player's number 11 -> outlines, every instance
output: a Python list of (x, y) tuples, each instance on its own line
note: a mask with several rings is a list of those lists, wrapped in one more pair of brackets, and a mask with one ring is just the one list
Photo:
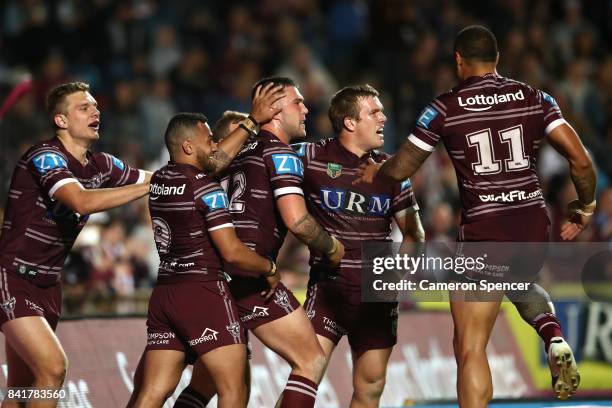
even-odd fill
[[(478, 162), (472, 164), (473, 172), (478, 175), (499, 173), (503, 170), (501, 160), (495, 159), (491, 128), (482, 130), (466, 135), (469, 147), (476, 147), (478, 156)], [(509, 145), (510, 159), (504, 159), (505, 171), (519, 171), (528, 168), (530, 164), (529, 157), (525, 154), (522, 125), (518, 125), (498, 132), (501, 142)]]

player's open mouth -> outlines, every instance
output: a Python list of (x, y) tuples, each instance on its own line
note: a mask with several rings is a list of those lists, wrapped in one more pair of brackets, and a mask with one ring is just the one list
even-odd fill
[(99, 123), (99, 121), (95, 121), (91, 123), (87, 126), (93, 129), (98, 130), (99, 128), (100, 121)]
[(376, 133), (382, 138), (384, 137), (384, 127), (380, 127), (382, 128), (377, 129)]

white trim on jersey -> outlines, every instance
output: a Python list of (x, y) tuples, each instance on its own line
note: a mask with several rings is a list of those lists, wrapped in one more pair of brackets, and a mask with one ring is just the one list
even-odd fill
[[(73, 178), (66, 178), (59, 181), (55, 184), (53, 186), (49, 191), (49, 197), (52, 198), (56, 191), (63, 186), (70, 183), (77, 183), (81, 184), (77, 179)], [(81, 186), (83, 189), (82, 185)]]
[(413, 134), (410, 134), (408, 138), (407, 139), (415, 145), (421, 149), (426, 151), (431, 152), (434, 150), (434, 146), (432, 146), (418, 138)]
[(143, 183), (145, 179), (145, 175), (146, 175), (144, 170), (138, 168), (139, 176), (135, 184), (139, 184)]
[(412, 206), (399, 211), (394, 214), (394, 217), (399, 218), (401, 218), (409, 214), (415, 213), (416, 212), (420, 209), (418, 205), (419, 204), (416, 204)]
[(558, 119), (557, 119), (548, 124), (548, 125), (545, 129), (545, 134), (547, 135), (553, 130), (560, 125), (565, 124), (567, 124), (567, 122), (562, 118)]
[(226, 223), (208, 229), (209, 232), (217, 230), (224, 228), (232, 227), (232, 228), (234, 227), (233, 223)]
[(275, 198), (277, 198), (280, 196), (290, 194), (298, 194), (304, 196), (303, 191), (301, 188), (297, 187), (282, 187), (284, 188), (275, 189), (273, 193)]

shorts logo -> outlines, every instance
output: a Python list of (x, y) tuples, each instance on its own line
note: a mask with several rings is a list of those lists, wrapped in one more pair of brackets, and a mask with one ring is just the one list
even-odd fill
[(314, 310), (309, 310), (307, 313), (307, 317), (311, 320), (315, 317), (316, 311)]
[(176, 335), (172, 332), (158, 332), (154, 333), (148, 333), (147, 336), (147, 344), (150, 345), (159, 345), (168, 344), (170, 343), (170, 339), (175, 339)]
[(241, 318), (242, 322), (246, 322), (256, 318), (261, 317), (269, 316), (268, 312), (269, 308), (258, 306), (254, 306), (251, 314), (246, 315)]
[(272, 157), (276, 173), (277, 175), (290, 174), (295, 175), (303, 178), (304, 172), (303, 164), (297, 155), (293, 154), (273, 154)]
[(25, 302), (28, 307), (32, 310), (33, 310), (42, 315), (44, 315), (44, 311), (43, 308), (36, 304), (32, 302), (27, 299), (25, 299)]
[[(193, 346), (202, 343), (210, 341), (215, 341), (219, 340), (217, 338), (218, 332), (209, 328), (206, 328), (202, 333), (200, 337), (193, 340), (188, 341), (189, 345)], [(228, 331), (230, 330), (230, 326), (228, 326)]]
[(34, 165), (40, 174), (44, 174), (48, 171), (58, 168), (67, 168), (67, 161), (63, 157), (58, 154), (52, 153), (42, 153), (34, 158), (33, 161)]
[(324, 329), (328, 331), (337, 336), (342, 336), (348, 333), (348, 331), (344, 328), (339, 325), (334, 321), (330, 319), (327, 317), (323, 317), (323, 319)]
[(9, 314), (13, 312), (15, 307), (16, 301), (15, 297), (11, 297), (10, 299), (0, 305), (6, 314)]
[(274, 303), (283, 308), (288, 308), (290, 307), (290, 303), (286, 291), (282, 290), (278, 290), (275, 292), (275, 296)]
[(224, 190), (218, 190), (205, 195), (202, 197), (202, 201), (206, 204), (211, 211), (224, 208), (228, 209), (228, 198)]
[(240, 336), (241, 328), (240, 324), (238, 322), (234, 322), (227, 326), (226, 327), (226, 328), (232, 337), (238, 337)]
[(328, 176), (332, 178), (336, 178), (340, 176), (342, 173), (342, 166), (341, 164), (333, 163), (328, 163), (327, 166), (327, 172)]

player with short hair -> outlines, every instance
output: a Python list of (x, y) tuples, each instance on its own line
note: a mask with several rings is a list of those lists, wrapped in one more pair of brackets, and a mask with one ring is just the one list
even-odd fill
[[(150, 298), (147, 325), (147, 346), (137, 368), (133, 393), (128, 405), (138, 407), (161, 406), (176, 387), (186, 364), (198, 360), (208, 373), (218, 393), (220, 407), (245, 407), (247, 403), (244, 376), (246, 353), (244, 331), (226, 281), (222, 260), (239, 267), (252, 276), (262, 277), (265, 284), (257, 295), (269, 298), (273, 294), (279, 279), (274, 262), (249, 249), (237, 238), (229, 212), (227, 196), (213, 175), (226, 168), (250, 133), (244, 127), (238, 128), (218, 145), (214, 142), (205, 116), (195, 113), (181, 113), (172, 117), (165, 134), (165, 141), (170, 157), (170, 162), (152, 175), (149, 206), (157, 249), (161, 258), (157, 284)], [(253, 102), (252, 118), (264, 124), (279, 111), (273, 105), (285, 95), (281, 88), (270, 85), (257, 88)]]
[(357, 169), (369, 160), (380, 162), (389, 156), (377, 150), (384, 145), (384, 127), (386, 120), (378, 91), (369, 85), (345, 87), (333, 96), (328, 113), (337, 137), (316, 143), (304, 143), (295, 145), (304, 165), (304, 180), (303, 187), (309, 210), (328, 233), (338, 237), (345, 247), (345, 255), (338, 266), (330, 266), (320, 252), (310, 252), (310, 278), (305, 306), (318, 338), (328, 360), (341, 338), (346, 334), (352, 351), (353, 367), (353, 393), (350, 407), (377, 407), (385, 385), (387, 364), (393, 347), (397, 341), (398, 303), (394, 302), (367, 303), (361, 301), (362, 245), (371, 242), (389, 242), (393, 219), (397, 224), (406, 242), (424, 241), (424, 234), (418, 214), (418, 207), (412, 191), (410, 180), (382, 185), (352, 185)]
[[(565, 121), (555, 100), (549, 95), (520, 82), (498, 75), (496, 71), (499, 55), (495, 35), (483, 26), (469, 26), (460, 31), (455, 40), (454, 55), (460, 84), (449, 92), (438, 96), (423, 110), (412, 133), (397, 153), (381, 166), (371, 165), (362, 172), (361, 181), (372, 182), (377, 174), (379, 183), (402, 179), (415, 173), (441, 139), (444, 143), (457, 173), (462, 205), (462, 219), (458, 240), (465, 242), (491, 241), (504, 242), (548, 242), (550, 224), (536, 171), (536, 155), (544, 138), (567, 159), (578, 198), (568, 205), (568, 221), (562, 226), (561, 238), (570, 241), (584, 229), (595, 209), (596, 177), (592, 162), (574, 129)], [(455, 326), (454, 346), (458, 367), (457, 386), (459, 403), (462, 408), (485, 407), (493, 395), (492, 382), (485, 350), (498, 312), (503, 293), (497, 293), (497, 298), (487, 302), (470, 302), (451, 298), (451, 310)], [(524, 319), (532, 324), (545, 343), (555, 391), (560, 398), (567, 398), (575, 392), (580, 379), (571, 349), (563, 337), (560, 325), (546, 291), (533, 283), (536, 292), (529, 294), (541, 300), (515, 304)], [(513, 200), (487, 200), (490, 195), (500, 196), (518, 189), (524, 191)]]
[[(67, 367), (67, 357), (55, 333), (62, 307), (61, 271), (68, 254), (90, 214), (119, 206), (144, 196), (148, 191), (150, 173), (131, 167), (110, 154), (89, 152), (90, 145), (99, 138), (100, 112), (96, 101), (90, 93), (88, 83), (74, 82), (60, 85), (51, 90), (47, 97), (47, 110), (55, 129), (55, 138), (33, 145), (17, 162), (10, 186), (0, 241), (0, 285), (1, 301), (0, 326), (5, 336), (8, 371), (7, 387), (59, 388), (64, 383)], [(38, 401), (38, 406), (56, 406), (57, 400)], [(2, 406), (17, 406), (17, 402), (5, 400)]]
[[(255, 83), (254, 89), (271, 84), (282, 86), (287, 96), (278, 102), (279, 113), (247, 141), (243, 149), (229, 167), (228, 175), (224, 180), (230, 201), (229, 208), (236, 226), (237, 234), (245, 244), (261, 255), (275, 260), (288, 230), (313, 251), (323, 255), (328, 262), (336, 265), (345, 253), (342, 244), (320, 226), (308, 212), (301, 187), (303, 174), (302, 162), (288, 144), (294, 139), (305, 137), (305, 118), (308, 111), (304, 104), (304, 100), (296, 85), (291, 79), (283, 77), (267, 77)], [(292, 369), (277, 406), (288, 408), (314, 407), (318, 384), (322, 377), (325, 364), (324, 355), (305, 312), (290, 290), (280, 283), (271, 301), (267, 301), (258, 295), (264, 283), (240, 268), (227, 267), (232, 279), (229, 284), (231, 292), (236, 301), (242, 323), (268, 347), (285, 359)], [(206, 379), (197, 365), (190, 388), (196, 391), (195, 395), (202, 401), (210, 399), (215, 391), (206, 386)], [(223, 133), (233, 126), (229, 117), (241, 117), (236, 112), (225, 115), (215, 127)]]
[(248, 115), (245, 113), (234, 111), (229, 110), (224, 112), (221, 118), (217, 120), (211, 129), (213, 136), (213, 140), (218, 143), (226, 138), (235, 128), (239, 126), (242, 121), (248, 118)]

